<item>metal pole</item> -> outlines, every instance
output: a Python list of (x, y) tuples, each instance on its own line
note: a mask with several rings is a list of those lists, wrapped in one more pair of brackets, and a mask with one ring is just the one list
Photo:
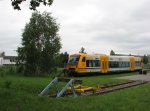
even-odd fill
[(61, 97), (70, 85), (72, 85), (73, 79), (71, 79), (66, 85), (57, 95), (57, 97)]
[(40, 96), (44, 95), (49, 89), (52, 85), (58, 81), (58, 78), (56, 76), (44, 89), (39, 95)]

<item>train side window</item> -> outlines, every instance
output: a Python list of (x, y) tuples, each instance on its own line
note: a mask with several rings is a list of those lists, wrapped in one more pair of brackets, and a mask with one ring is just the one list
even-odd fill
[(129, 67), (129, 62), (127, 62), (127, 67)]
[(112, 68), (115, 68), (115, 63), (116, 62), (112, 61)]
[(87, 60), (86, 63), (86, 67), (89, 67), (89, 60)]
[(97, 64), (97, 60), (91, 60), (92, 64), (92, 67), (98, 67)]
[(141, 62), (139, 62), (139, 66), (141, 66)]
[(138, 66), (138, 62), (136, 60), (135, 62), (135, 66)]
[(86, 60), (86, 67), (100, 67), (100, 61), (98, 60)]
[(122, 60), (121, 64), (122, 62), (122, 67), (121, 65), (122, 68), (125, 67), (125, 64)]
[(139, 66), (139, 62), (137, 60), (137, 66)]
[(115, 63), (116, 62), (112, 61), (112, 68), (115, 68)]
[(85, 62), (85, 57), (83, 57), (82, 60), (82, 62)]
[(92, 67), (93, 65), (92, 60), (87, 60), (86, 63), (86, 67)]
[(128, 67), (127, 62), (125, 62), (125, 67)]
[(92, 67), (93, 67), (97, 66), (95, 64), (95, 60), (90, 61), (92, 62)]
[(122, 63), (122, 67), (125, 67), (125, 63), (123, 61)]
[(140, 66), (140, 62), (138, 60), (136, 63), (136, 66)]
[(112, 68), (114, 67), (113, 61), (110, 61), (109, 63), (109, 67)]
[(110, 61), (109, 63), (109, 67), (112, 68), (118, 68), (122, 66), (122, 63), (120, 62), (114, 61)]
[(116, 63), (117, 62), (113, 61), (113, 67), (116, 68)]
[(111, 61), (109, 61), (109, 66), (111, 69)]
[(100, 61), (98, 60), (94, 60), (95, 64), (95, 67), (99, 67), (100, 65)]
[(137, 63), (135, 60), (135, 67)]
[(115, 68), (118, 68), (119, 66), (119, 64), (116, 60), (115, 62)]
[(121, 69), (122, 65), (122, 62), (119, 62), (119, 66)]
[(129, 67), (128, 62), (126, 62), (126, 67)]
[(89, 67), (93, 67), (93, 63), (91, 59), (89, 62)]
[(137, 66), (137, 61), (135, 61), (135, 66)]
[(109, 61), (109, 66), (110, 68), (114, 68), (115, 66), (115, 62), (113, 61)]

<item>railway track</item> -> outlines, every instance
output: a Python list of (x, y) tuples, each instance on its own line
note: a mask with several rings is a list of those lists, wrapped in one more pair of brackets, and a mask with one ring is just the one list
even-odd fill
[(127, 88), (137, 86), (144, 84), (148, 83), (147, 82), (139, 81), (129, 81), (131, 82), (127, 82), (113, 85), (102, 87), (102, 88), (95, 91), (91, 91), (83, 93), (81, 93), (81, 96), (87, 96), (96, 95), (103, 94), (111, 92), (118, 90)]
[[(78, 96), (87, 96), (98, 95), (107, 93), (112, 92), (114, 91), (123, 89), (136, 86), (142, 85), (147, 83), (149, 82), (141, 81), (128, 81), (130, 82), (126, 82), (112, 85), (107, 86), (103, 86), (99, 88), (93, 89), (95, 90), (90, 90), (82, 93), (78, 93)], [(72, 94), (73, 93), (68, 91), (66, 92), (65, 92), (63, 96), (71, 96)], [(54, 94), (48, 94), (49, 97), (56, 97), (57, 94), (53, 93)]]

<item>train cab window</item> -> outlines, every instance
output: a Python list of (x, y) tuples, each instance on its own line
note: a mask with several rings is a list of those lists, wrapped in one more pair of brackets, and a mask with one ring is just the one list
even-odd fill
[(83, 57), (82, 60), (82, 62), (85, 62), (85, 57)]
[(76, 64), (79, 60), (80, 56), (70, 56), (68, 63), (71, 64)]

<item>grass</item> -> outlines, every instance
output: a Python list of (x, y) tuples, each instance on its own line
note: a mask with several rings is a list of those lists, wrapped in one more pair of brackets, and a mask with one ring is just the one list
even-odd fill
[[(26, 77), (15, 75), (6, 75), (4, 76), (0, 76), (0, 111), (53, 111), (60, 111), (58, 110), (65, 111), (95, 111), (99, 110), (104, 111), (142, 111), (140, 110), (146, 111), (150, 110), (150, 104), (149, 106), (150, 100), (150, 84), (143, 85), (114, 92), (106, 94), (95, 96), (81, 97), (73, 98), (75, 97), (70, 97), (54, 98), (50, 98), (46, 96), (40, 97), (38, 95), (43, 88), (49, 83), (52, 78), (48, 77)], [(83, 85), (94, 86), (98, 85), (96, 84), (102, 85), (120, 83), (118, 82), (122, 82), (126, 81), (124, 80), (113, 79), (116, 77), (132, 75), (136, 75), (134, 73), (130, 74), (121, 74), (105, 75), (86, 77), (77, 78), (79, 77), (74, 78), (83, 80)]]
[(78, 79), (83, 80), (83, 85), (93, 86), (100, 85), (109, 85), (118, 83), (127, 81), (129, 80), (125, 80), (115, 79), (113, 78), (119, 77), (133, 75), (137, 74), (135, 73), (129, 73), (125, 74), (116, 74), (102, 75), (95, 76), (85, 77), (79, 77), (74, 79)]

